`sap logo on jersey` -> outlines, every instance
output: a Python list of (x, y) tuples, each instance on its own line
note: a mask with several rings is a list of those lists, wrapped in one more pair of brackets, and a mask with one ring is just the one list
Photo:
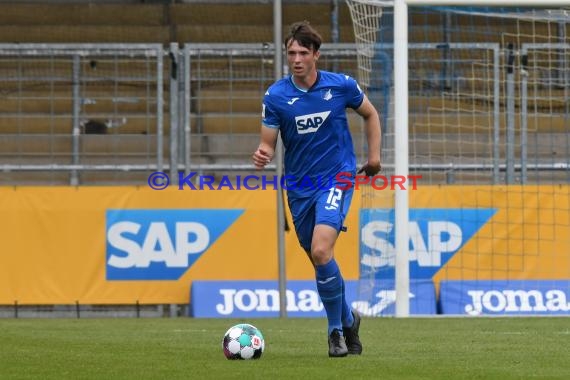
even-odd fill
[(302, 134), (313, 133), (317, 131), (321, 125), (325, 122), (329, 115), (331, 111), (309, 114), (295, 117), (297, 129), (298, 134)]
[(243, 210), (206, 209), (194, 210), (106, 210), (106, 280), (178, 280), (199, 258), (231, 225), (243, 212)]
[[(409, 242), (410, 278), (430, 278), (451, 259), (456, 252), (495, 214), (496, 209), (410, 209), (408, 226), (410, 238)], [(394, 278), (396, 253), (394, 224), (395, 218), (394, 209), (362, 209), (361, 214), (361, 240), (360, 249), (361, 273), (375, 272), (379, 278)]]

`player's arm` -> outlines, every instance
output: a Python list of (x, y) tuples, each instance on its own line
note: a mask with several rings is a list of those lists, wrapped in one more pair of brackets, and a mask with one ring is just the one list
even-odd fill
[(261, 169), (265, 167), (273, 158), (278, 137), (279, 129), (275, 128), (270, 128), (262, 125), (261, 129), (260, 138), (260, 143), (257, 149), (253, 155), (253, 162), (257, 169)]
[(365, 95), (362, 104), (355, 111), (364, 119), (364, 128), (367, 139), (368, 150), (367, 163), (358, 172), (365, 172), (367, 176), (373, 176), (379, 172), (381, 168), (380, 156), (381, 138), (381, 126), (379, 116), (375, 108)]

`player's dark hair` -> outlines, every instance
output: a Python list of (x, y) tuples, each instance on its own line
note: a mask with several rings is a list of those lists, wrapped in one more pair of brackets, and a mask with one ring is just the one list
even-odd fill
[(318, 51), (322, 43), (322, 39), (318, 32), (311, 26), (308, 21), (302, 21), (294, 23), (290, 26), (289, 33), (284, 40), (286, 49), (292, 41), (297, 41), (299, 45), (300, 45), (308, 49), (313, 49), (314, 52)]

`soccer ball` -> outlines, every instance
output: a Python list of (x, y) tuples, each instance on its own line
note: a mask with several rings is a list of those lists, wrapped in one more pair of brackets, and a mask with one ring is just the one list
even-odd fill
[(264, 339), (261, 331), (254, 326), (249, 324), (238, 324), (228, 329), (224, 336), (222, 344), (224, 354), (228, 360), (236, 360), (259, 359), (264, 351), (265, 345)]

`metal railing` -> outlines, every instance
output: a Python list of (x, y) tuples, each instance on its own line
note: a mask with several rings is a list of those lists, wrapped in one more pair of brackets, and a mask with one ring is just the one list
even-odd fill
[[(145, 184), (150, 172), (164, 171), (177, 178), (176, 172), (205, 172), (235, 174), (254, 171), (250, 157), (258, 142), (261, 103), (264, 92), (273, 81), (273, 45), (268, 43), (246, 44), (172, 44), (167, 49), (157, 44), (0, 44), (0, 157), (1, 185), (39, 184)], [(410, 138), (410, 170), (434, 176), (423, 179), (428, 183), (461, 183), (458, 173), (480, 173), (476, 180), (486, 183), (501, 183), (501, 174), (507, 173), (512, 183), (512, 173), (517, 172), (527, 182), (527, 171), (570, 174), (568, 145), (555, 160), (542, 158), (539, 151), (565, 143), (554, 133), (540, 150), (536, 137), (534, 151), (524, 150), (521, 158), (500, 155), (506, 144), (501, 140), (504, 99), (513, 96), (499, 92), (504, 90), (504, 54), (497, 44), (448, 44), (445, 49), (460, 53), (461, 58), (449, 63), (450, 55), (442, 56), (440, 43), (410, 44), (410, 100), (410, 120), (418, 129)], [(377, 45), (378, 54), (374, 62), (376, 75), (368, 94), (381, 112), (384, 129), (384, 169), (393, 168), (392, 89), (391, 44)], [(486, 123), (478, 126), (482, 141), (471, 141), (471, 153), (465, 158), (461, 151), (448, 153), (461, 142), (459, 138), (436, 132), (446, 113), (459, 117), (469, 115), (461, 106), (466, 96), (474, 110), (470, 111), (475, 123)], [(339, 71), (356, 77), (355, 44), (324, 44), (319, 62), (320, 69)], [(365, 142), (358, 116), (349, 112), (355, 147), (360, 160), (364, 158)], [(534, 111), (528, 96), (522, 98), (517, 116), (522, 121), (545, 116)], [(453, 66), (455, 75), (450, 89), (429, 83), (439, 83), (440, 65)], [(519, 86), (523, 92), (530, 85), (523, 75)], [(539, 48), (561, 50), (560, 46), (546, 46), (542, 44)], [(568, 119), (568, 107), (558, 117)], [(433, 147), (443, 145), (444, 154)], [(463, 82), (474, 88), (467, 91)], [(538, 48), (529, 45), (524, 49)]]

